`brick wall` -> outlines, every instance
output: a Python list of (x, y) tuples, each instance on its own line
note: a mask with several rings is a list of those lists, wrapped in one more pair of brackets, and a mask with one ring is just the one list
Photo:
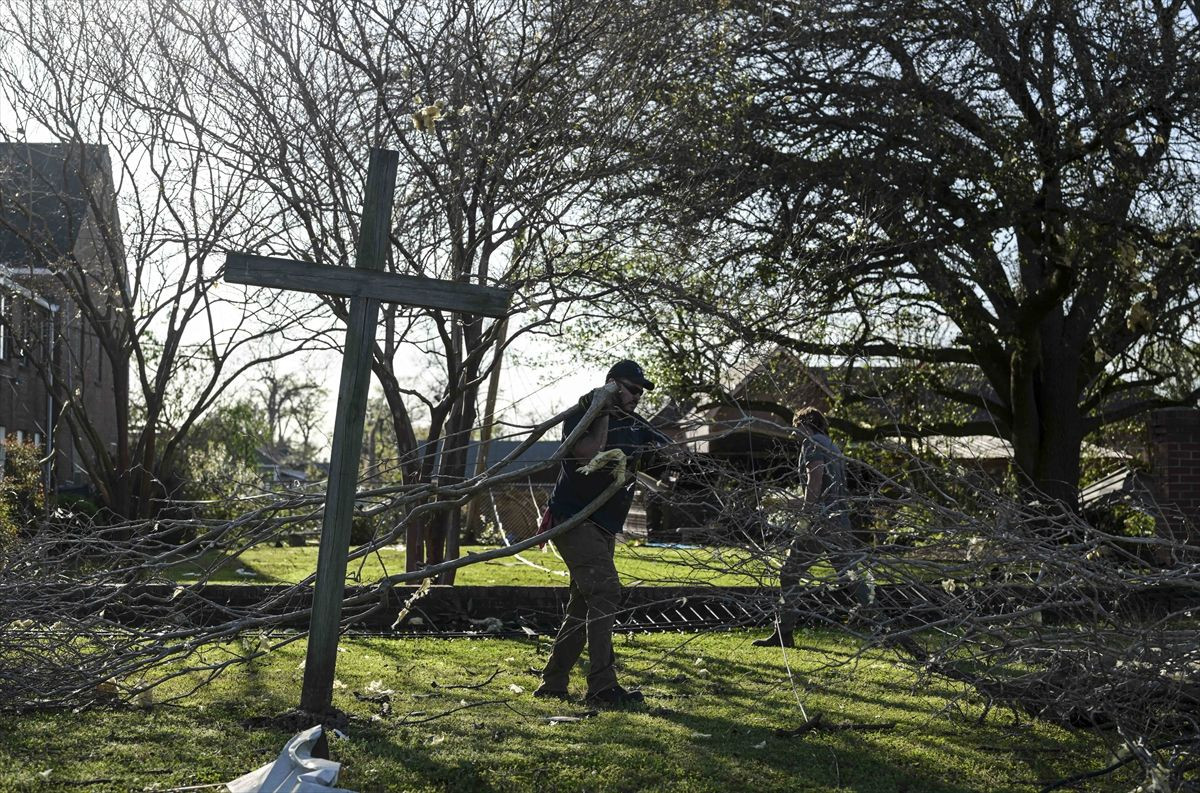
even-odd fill
[(1150, 441), (1149, 445), (1151, 469), (1154, 482), (1155, 496), (1167, 519), (1172, 531), (1193, 541), (1200, 539), (1200, 426), (1200, 408), (1170, 408), (1156, 411), (1149, 418)]

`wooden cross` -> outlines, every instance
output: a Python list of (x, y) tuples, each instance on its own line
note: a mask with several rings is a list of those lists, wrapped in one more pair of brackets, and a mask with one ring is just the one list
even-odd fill
[(398, 155), (394, 150), (371, 149), (355, 268), (317, 264), (280, 258), (231, 253), (226, 258), (225, 281), (235, 283), (342, 296), (351, 299), (336, 413), (330, 467), (300, 708), (314, 714), (326, 714), (331, 705), (354, 500), (356, 494), (363, 430), (370, 379), (370, 361), (380, 301), (501, 318), (507, 313), (511, 292), (501, 289), (383, 272), (388, 247)]

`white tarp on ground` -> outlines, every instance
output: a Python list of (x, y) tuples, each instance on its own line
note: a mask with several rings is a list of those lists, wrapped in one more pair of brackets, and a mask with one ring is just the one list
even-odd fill
[(230, 793), (352, 793), (342, 788), (335, 787), (340, 770), (340, 762), (311, 757), (312, 749), (322, 732), (322, 725), (317, 725), (291, 738), (275, 760), (226, 784)]

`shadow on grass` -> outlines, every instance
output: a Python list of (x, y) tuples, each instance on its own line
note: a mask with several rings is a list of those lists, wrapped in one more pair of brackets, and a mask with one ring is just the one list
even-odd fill
[[(655, 791), (702, 793), (727, 791), (853, 790), (874, 793), (1031, 790), (1037, 784), (1103, 765), (1098, 742), (1041, 725), (1024, 725), (1019, 731), (992, 721), (977, 725), (966, 702), (963, 715), (946, 714), (947, 688), (937, 685), (913, 686), (914, 677), (871, 652), (856, 664), (842, 665), (856, 653), (853, 641), (833, 632), (809, 632), (789, 658), (794, 676), (790, 679), (780, 651), (748, 646), (755, 633), (631, 636), (617, 642), (624, 684), (643, 686), (649, 700), (641, 707), (605, 711), (579, 721), (551, 724), (548, 717), (585, 713), (581, 700), (566, 704), (532, 698), (551, 639), (352, 640), (339, 655), (335, 705), (354, 714), (347, 739), (332, 742), (333, 757), (345, 765), (341, 785), (356, 791)], [(129, 789), (153, 769), (193, 762), (194, 766), (148, 782), (182, 785), (233, 778), (273, 758), (291, 735), (272, 728), (243, 729), (247, 717), (277, 714), (297, 705), (305, 646), (299, 641), (260, 661), (223, 675), (180, 708), (56, 718), (38, 732), (61, 744), (64, 757), (83, 742), (134, 766), (69, 767), (57, 772), (75, 779), (110, 776)], [(819, 711), (832, 723), (896, 723), (882, 731), (813, 732), (801, 737), (779, 736)], [(33, 779), (42, 768), (33, 741), (22, 741), (23, 778)], [(387, 701), (360, 696), (381, 689), (392, 689)], [(236, 653), (246, 648), (228, 646), (211, 652)], [(580, 694), (582, 674), (571, 681)], [(78, 733), (85, 719), (91, 734)]]
[[(939, 780), (936, 758), (908, 756), (870, 739), (850, 734), (810, 736), (806, 740), (782, 738), (733, 720), (650, 707), (601, 713), (585, 721), (553, 726), (532, 717), (522, 724), (499, 724), (481, 712), (467, 728), (466, 745), (442, 750), (441, 729), (436, 723), (398, 728), (383, 726), (360, 727), (341, 758), (352, 772), (342, 782), (361, 791), (396, 789), (464, 791), (571, 790), (622, 791), (659, 790), (728, 791), (853, 790), (887, 792), (967, 793), (984, 788)], [(371, 784), (371, 770), (387, 777), (387, 783)]]

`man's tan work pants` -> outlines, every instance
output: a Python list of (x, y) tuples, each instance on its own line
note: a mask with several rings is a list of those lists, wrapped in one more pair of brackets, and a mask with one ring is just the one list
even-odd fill
[(620, 600), (621, 589), (614, 562), (615, 536), (591, 522), (585, 522), (552, 540), (570, 572), (570, 595), (565, 617), (542, 675), (545, 688), (558, 691), (567, 691), (570, 670), (581, 655), (586, 642), (589, 654), (590, 668), (587, 680), (587, 692), (590, 696), (614, 687), (617, 683), (612, 638), (613, 627)]

